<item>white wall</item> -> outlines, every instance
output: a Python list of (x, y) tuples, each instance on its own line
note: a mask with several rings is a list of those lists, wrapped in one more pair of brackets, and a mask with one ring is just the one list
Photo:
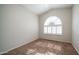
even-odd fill
[[(43, 14), (40, 16), (40, 21), (39, 19), (40, 23), (39, 22), (40, 26), (39, 24), (40, 28), (40, 31), (39, 29), (40, 33), (39, 36), (40, 34), (40, 38), (42, 38), (47, 39), (60, 41), (65, 42), (71, 42), (72, 36), (72, 32), (71, 34), (72, 30), (71, 31), (72, 27), (72, 19), (71, 21), (72, 17), (72, 8), (59, 8), (57, 9), (53, 9), (49, 11), (48, 12)], [(52, 34), (48, 35), (43, 33), (43, 29), (44, 23), (49, 16), (55, 16), (59, 17), (62, 21), (63, 25), (63, 35), (62, 36), (60, 35), (56, 35), (58, 36), (54, 35), (50, 35)]]
[[(2, 46), (1, 44), (2, 42), (1, 43), (2, 39), (2, 27), (1, 29), (2, 25), (2, 12), (0, 7), (0, 52), (2, 50)], [(1, 8), (1, 4), (0, 6)]]
[(73, 11), (72, 18), (73, 16), (72, 27), (72, 33), (73, 31), (72, 39), (73, 37), (72, 42), (74, 43), (72, 43), (75, 48), (79, 54), (79, 5), (74, 5), (73, 7)]
[[(0, 37), (1, 35), (0, 40), (0, 52), (2, 52), (13, 49), (14, 48), (15, 48), (28, 43), (38, 38), (38, 18), (35, 14), (31, 13), (26, 9), (20, 5), (0, 5), (0, 10), (1, 14), (0, 12), (1, 17), (0, 18), (1, 23), (0, 30), (1, 28), (0, 33), (1, 34)], [(2, 31), (2, 35), (1, 33)]]

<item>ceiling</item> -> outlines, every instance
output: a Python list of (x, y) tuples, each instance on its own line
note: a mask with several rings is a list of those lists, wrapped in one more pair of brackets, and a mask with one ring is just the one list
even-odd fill
[(42, 14), (42, 13), (46, 12), (51, 9), (58, 8), (62, 8), (71, 7), (73, 5), (71, 4), (24, 4), (21, 6), (23, 6), (32, 12), (38, 15)]

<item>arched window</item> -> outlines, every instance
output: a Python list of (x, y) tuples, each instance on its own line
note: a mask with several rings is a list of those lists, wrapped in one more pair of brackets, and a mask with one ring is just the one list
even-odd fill
[(44, 24), (44, 34), (51, 34), (62, 35), (62, 23), (61, 19), (57, 18), (59, 17), (53, 16), (49, 16), (51, 17), (48, 17)]

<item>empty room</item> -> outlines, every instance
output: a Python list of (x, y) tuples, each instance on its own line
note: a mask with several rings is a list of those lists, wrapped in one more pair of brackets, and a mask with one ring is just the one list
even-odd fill
[(79, 53), (79, 5), (77, 4), (0, 4), (0, 55), (78, 55)]

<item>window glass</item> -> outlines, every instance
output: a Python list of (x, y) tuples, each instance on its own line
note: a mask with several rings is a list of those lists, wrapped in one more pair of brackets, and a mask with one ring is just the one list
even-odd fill
[(57, 34), (62, 34), (62, 26), (58, 26), (57, 29)]
[(56, 26), (52, 27), (52, 34), (56, 34), (56, 27), (54, 27)]
[(48, 27), (48, 33), (51, 33), (51, 27)]
[(47, 27), (44, 27), (44, 33), (47, 33)]
[(44, 24), (44, 34), (52, 34), (61, 35), (62, 33), (62, 23), (61, 21), (58, 17), (54, 16), (50, 16), (52, 17), (48, 17)]

